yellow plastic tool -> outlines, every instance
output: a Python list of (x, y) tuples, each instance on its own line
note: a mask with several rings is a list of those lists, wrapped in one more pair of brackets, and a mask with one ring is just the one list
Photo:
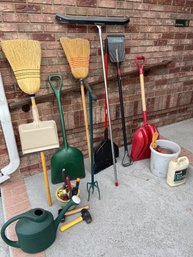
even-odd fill
[(157, 131), (153, 134), (152, 143), (153, 144), (151, 144), (153, 148), (156, 148), (157, 146), (156, 142), (159, 136), (159, 133)]

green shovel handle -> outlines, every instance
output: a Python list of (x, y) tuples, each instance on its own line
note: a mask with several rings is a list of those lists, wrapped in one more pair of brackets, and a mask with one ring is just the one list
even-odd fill
[[(61, 92), (63, 83), (63, 79), (61, 75), (49, 75), (48, 77), (48, 81), (51, 88), (56, 98), (58, 106), (60, 118), (62, 133), (63, 138), (64, 142), (64, 147), (67, 148), (68, 148), (67, 137), (65, 128), (65, 124), (63, 112), (62, 108), (61, 99)], [(53, 80), (57, 80), (59, 81), (59, 85), (58, 89), (56, 88), (52, 82)]]

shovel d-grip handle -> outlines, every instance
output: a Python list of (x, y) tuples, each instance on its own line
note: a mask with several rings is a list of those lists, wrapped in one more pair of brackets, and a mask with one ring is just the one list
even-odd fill
[(139, 71), (141, 92), (142, 105), (143, 115), (144, 125), (148, 124), (147, 123), (147, 119), (146, 102), (145, 95), (144, 82), (144, 78), (143, 69), (146, 62), (146, 60), (144, 56), (137, 56), (135, 60), (135, 62), (137, 66)]
[[(55, 75), (49, 75), (48, 77), (48, 81), (51, 88), (56, 98), (58, 106), (60, 118), (62, 133), (63, 138), (64, 142), (64, 146), (66, 150), (68, 148), (67, 137), (65, 129), (65, 123), (63, 113), (61, 101), (61, 92), (63, 83), (63, 79), (61, 75), (57, 74)], [(52, 82), (53, 80), (58, 81), (59, 81), (59, 86), (57, 89)]]
[(137, 56), (135, 60), (135, 62), (140, 74), (143, 74), (143, 69), (146, 62), (146, 60), (144, 56)]
[[(59, 94), (59, 97), (61, 92), (61, 91), (63, 83), (62, 84), (63, 79), (61, 75), (57, 74), (55, 75), (50, 75), (49, 74), (48, 79), (50, 86), (53, 91), (55, 95), (58, 94)], [(54, 80), (59, 80), (59, 87), (60, 88), (56, 89), (53, 83), (51, 82)]]

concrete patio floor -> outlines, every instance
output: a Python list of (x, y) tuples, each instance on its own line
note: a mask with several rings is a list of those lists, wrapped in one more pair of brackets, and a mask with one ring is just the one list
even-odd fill
[[(192, 187), (193, 183), (193, 134), (192, 130), (193, 126), (193, 119), (192, 119), (159, 128), (160, 133), (163, 137), (173, 141), (181, 145), (182, 149), (181, 155), (187, 155), (191, 164), (188, 170), (187, 183), (177, 187), (169, 187), (164, 179), (156, 177), (150, 172), (149, 165), (149, 160), (137, 161), (131, 167), (123, 168), (121, 164), (122, 150), (117, 163), (117, 170), (119, 187), (114, 186), (113, 166), (97, 174), (94, 179), (98, 181), (101, 193), (101, 200), (98, 199), (98, 193), (96, 189), (92, 195), (89, 202), (87, 200), (88, 195), (86, 189), (86, 185), (90, 180), (90, 175), (88, 168), (87, 161), (85, 161), (87, 169), (86, 178), (81, 180), (80, 186), (81, 194), (81, 202), (80, 206), (87, 204), (90, 206), (90, 212), (94, 221), (90, 224), (82, 222), (62, 233), (58, 229), (56, 241), (44, 252), (33, 255), (24, 253), (18, 249), (10, 248), (10, 254), (7, 246), (0, 240), (0, 257), (17, 256), (22, 257), (26, 256), (49, 257), (53, 256), (61, 257), (65, 256), (72, 257), (115, 257), (119, 256), (126, 257), (192, 257), (193, 247), (193, 191)], [(50, 184), (53, 204), (50, 208), (47, 204), (43, 178), (43, 174), (41, 173), (23, 178), (15, 176), (15, 181), (7, 182), (2, 187), (2, 197), (5, 217), (6, 220), (11, 217), (32, 208), (40, 207), (49, 210), (56, 218), (59, 206), (55, 198), (55, 191), (58, 186)], [(15, 208), (7, 207), (7, 193), (11, 185), (17, 187), (15, 192), (19, 192), (19, 190), (26, 190), (27, 199), (24, 199), (19, 209), (15, 202)], [(0, 204), (0, 227), (3, 223), (2, 207)], [(66, 217), (66, 223), (78, 216), (79, 214)], [(12, 231), (9, 231), (10, 237), (15, 235)]]

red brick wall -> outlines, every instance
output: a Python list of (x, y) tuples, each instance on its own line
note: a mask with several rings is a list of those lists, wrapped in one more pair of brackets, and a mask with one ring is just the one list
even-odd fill
[[(165, 60), (173, 60), (167, 68), (156, 69), (145, 78), (146, 95), (149, 114), (149, 122), (159, 126), (175, 122), (192, 117), (193, 111), (192, 105), (193, 91), (192, 87), (193, 77), (192, 65), (193, 51), (193, 35), (192, 31), (193, 23), (191, 19), (193, 11), (193, 1), (189, 0), (139, 0), (119, 1), (105, 0), (101, 1), (93, 0), (14, 0), (8, 0), (0, 2), (0, 39), (13, 39), (20, 38), (33, 39), (41, 41), (42, 53), (41, 80), (41, 89), (37, 95), (41, 95), (51, 92), (47, 80), (49, 74), (59, 73), (63, 75), (64, 88), (79, 85), (73, 78), (59, 41), (59, 37), (66, 36), (73, 38), (78, 37), (90, 39), (91, 48), (90, 69), (88, 81), (96, 81), (102, 74), (99, 39), (97, 29), (93, 26), (60, 25), (55, 19), (55, 13), (74, 15), (80, 15), (130, 17), (130, 22), (126, 27), (120, 26), (108, 26), (103, 29), (103, 39), (108, 34), (118, 33), (126, 35), (126, 59), (122, 66), (122, 73), (135, 69), (134, 59), (138, 55), (145, 55), (148, 64), (155, 64)], [(87, 156), (87, 150), (80, 93), (72, 93), (62, 98), (68, 137), (69, 143), (81, 149)], [(142, 121), (139, 79), (134, 76), (128, 76), (123, 79), (123, 86), (128, 142), (131, 142), (132, 134)], [(31, 112), (24, 113), (20, 108), (11, 112), (16, 137), (21, 159), (20, 172), (33, 172), (41, 170), (40, 154), (22, 155), (17, 125), (31, 121)], [(26, 96), (18, 88), (16, 80), (4, 54), (0, 50), (0, 70), (2, 74), (7, 98), (9, 103), (19, 100)], [(116, 82), (109, 84), (109, 89), (114, 140), (119, 145), (123, 144), (121, 127), (120, 112), (117, 85)], [(103, 136), (103, 97), (104, 87), (101, 85), (94, 88), (99, 100), (94, 105), (94, 130), (95, 144), (101, 140)], [(56, 102), (53, 101), (38, 105), (42, 120), (55, 119), (60, 131)], [(8, 162), (8, 157), (2, 131), (0, 130), (0, 162), (1, 168)], [(175, 27), (175, 19), (190, 19), (190, 26), (185, 28)], [(109, 64), (109, 74), (116, 74), (115, 65)], [(45, 152), (48, 166), (50, 157), (55, 150)], [(62, 143), (61, 134), (59, 134)]]

